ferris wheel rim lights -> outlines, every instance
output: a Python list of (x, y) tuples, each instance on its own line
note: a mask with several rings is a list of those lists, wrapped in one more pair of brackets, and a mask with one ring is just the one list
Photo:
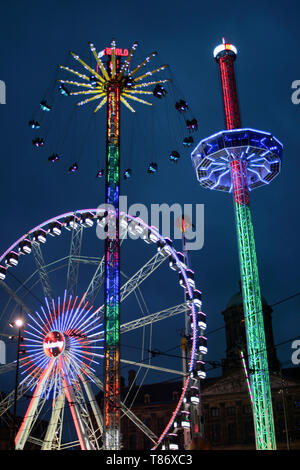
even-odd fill
[[(83, 214), (90, 214), (94, 219), (98, 220), (99, 213), (107, 214), (107, 209), (98, 207), (97, 209), (82, 209), (75, 211), (65, 213), (47, 220), (32, 229), (21, 237), (7, 250), (0, 256), (0, 264), (3, 259), (12, 254), (18, 262), (18, 254), (11, 251), (18, 245), (33, 234), (40, 231), (54, 235), (53, 231), (56, 227), (58, 235), (62, 233), (62, 227), (66, 228), (66, 223), (71, 220), (76, 222), (76, 228), (80, 223), (85, 227), (90, 227), (80, 222), (81, 218)], [(141, 219), (120, 211), (120, 218), (122, 217), (144, 226), (146, 231), (151, 235), (150, 241), (160, 247), (167, 248), (166, 256), (176, 261), (181, 276), (182, 282), (185, 281), (186, 290), (191, 298), (193, 298), (194, 273), (186, 267), (183, 261), (182, 253), (176, 251), (172, 246), (172, 241), (163, 237), (158, 231), (156, 227), (150, 226)], [(199, 361), (196, 361), (197, 337), (197, 328), (192, 328), (192, 336), (191, 359), (189, 363), (189, 370), (182, 389), (182, 392), (176, 407), (165, 429), (161, 435), (154, 449), (158, 447), (170, 429), (179, 410), (182, 405), (185, 394), (191, 378), (195, 376), (196, 372), (194, 367)], [(190, 317), (197, 326), (196, 305), (193, 301), (190, 307), (191, 312)], [(2, 274), (1, 270), (4, 266), (0, 266), (0, 280)], [(48, 225), (47, 231), (42, 228)], [(204, 373), (201, 377), (198, 372), (198, 377), (204, 378)], [(63, 218), (63, 222), (59, 221)]]
[[(79, 225), (79, 218), (76, 214), (82, 215), (95, 213), (94, 218), (102, 211), (104, 215), (108, 213), (105, 208), (98, 208), (96, 209), (83, 209), (72, 212), (65, 213), (47, 220), (34, 228), (21, 237), (4, 252), (0, 257), (0, 263), (9, 256), (17, 265), (18, 263), (18, 253), (13, 251), (15, 247), (27, 239), (28, 236), (35, 233), (43, 233), (43, 241), (45, 238), (47, 233), (51, 233), (56, 227), (58, 236), (62, 233), (61, 229), (62, 227), (71, 230), (65, 226), (72, 220), (74, 222), (74, 228)], [(181, 252), (177, 252), (172, 246), (172, 241), (160, 235), (157, 228), (147, 224), (141, 219), (122, 212), (121, 211), (120, 217), (127, 218), (134, 222), (144, 225), (150, 235), (150, 240), (154, 243), (160, 242), (160, 246), (162, 245), (167, 248), (169, 254), (173, 261), (176, 261), (176, 264), (180, 271), (180, 285), (185, 284), (190, 297), (193, 298), (194, 284), (194, 275), (193, 271), (187, 268), (183, 261), (183, 256)], [(47, 231), (42, 229), (47, 225), (49, 227)], [(64, 223), (60, 222), (60, 219), (64, 219)], [(26, 254), (30, 254), (29, 250)]]

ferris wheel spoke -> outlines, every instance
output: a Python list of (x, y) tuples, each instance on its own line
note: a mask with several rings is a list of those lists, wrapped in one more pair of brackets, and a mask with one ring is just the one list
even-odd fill
[(44, 259), (40, 244), (38, 243), (32, 243), (32, 251), (37, 269), (39, 276), (40, 281), (43, 291), (45, 298), (47, 298), (48, 302), (50, 303), (53, 297), (53, 289), (52, 289), (48, 273)]
[(11, 362), (11, 363), (1, 365), (0, 368), (0, 374), (10, 372), (11, 370), (15, 370), (16, 366), (16, 363), (15, 362)]
[(75, 259), (80, 257), (82, 244), (83, 228), (81, 225), (81, 227), (72, 229), (71, 242), (70, 246), (68, 266), (67, 275), (67, 282), (66, 287), (68, 294), (75, 298), (76, 295), (77, 287), (79, 271), (79, 262)]
[[(2, 281), (0, 281), (0, 285), (6, 290), (9, 295), (9, 298), (1, 314), (2, 316), (5, 315), (9, 308), (12, 310), (10, 307), (11, 300), (15, 300), (16, 304), (21, 306), (24, 312), (28, 313), (33, 311), (25, 304), (23, 298), (22, 301), (18, 295), (23, 288), (25, 288), (28, 294), (32, 292), (36, 286), (40, 283), (40, 279), (34, 280), (39, 273), (37, 268), (31, 275), (22, 282), (20, 286), (13, 291), (7, 284)], [(61, 269), (65, 268), (66, 264), (60, 264), (70, 258), (67, 256), (62, 258), (48, 264), (44, 266), (50, 274), (51, 273)], [(32, 284), (28, 284), (33, 280), (34, 281)], [(15, 305), (13, 313), (14, 314), (16, 307)], [(3, 282), (3, 286), (1, 283)]]
[(81, 450), (96, 450), (98, 445), (97, 440), (95, 437), (93, 427), (91, 423), (89, 414), (86, 407), (81, 387), (78, 382), (76, 384), (72, 381), (65, 365), (61, 366), (63, 374), (63, 385), (75, 427)]
[(138, 367), (142, 367), (144, 368), (151, 369), (166, 373), (166, 372), (172, 374), (184, 376), (186, 375), (183, 371), (171, 369), (153, 365), (148, 363), (142, 363), (134, 361), (124, 359), (120, 359), (120, 362), (127, 364), (134, 365)]
[[(103, 284), (104, 280), (105, 264), (104, 259), (104, 255), (99, 262), (99, 258), (95, 258), (95, 261), (91, 260), (91, 262), (97, 263), (97, 267), (89, 284), (86, 290), (86, 299), (89, 303), (90, 304), (94, 304), (96, 298)], [(120, 238), (120, 243), (121, 247), (124, 241), (126, 234), (127, 233), (123, 233)], [(82, 262), (82, 258), (81, 256), (81, 260)]]
[(182, 313), (190, 311), (190, 307), (185, 303), (183, 303), (155, 313), (138, 318), (135, 320), (125, 323), (120, 326), (120, 333), (126, 333), (135, 329), (144, 327), (155, 322), (165, 320), (163, 319), (169, 318)]
[[(19, 384), (17, 394), (17, 400), (18, 400), (25, 395), (25, 393), (29, 391), (33, 386), (33, 381), (32, 377), (28, 376)], [(14, 402), (14, 397), (15, 393), (14, 389), (12, 392), (7, 395), (6, 396), (0, 403), (0, 417), (10, 409)], [(37, 374), (37, 379), (39, 375), (40, 374)], [(16, 364), (14, 363), (14, 364), (16, 368)]]
[[(120, 407), (123, 413), (145, 434), (150, 438), (156, 446), (158, 442), (158, 438), (153, 431), (146, 426), (122, 401), (121, 400), (120, 405)], [(97, 387), (102, 391), (103, 391), (103, 384), (101, 380), (93, 373), (89, 370), (89, 374)]]
[[(38, 382), (35, 388), (33, 396), (28, 407), (22, 423), (20, 428), (15, 439), (15, 446), (16, 450), (22, 450), (28, 438), (32, 428), (33, 424), (37, 418), (39, 411), (39, 404), (41, 400), (41, 407), (43, 406), (45, 401), (47, 397), (47, 393), (43, 394), (43, 390), (45, 393), (45, 386), (47, 386), (47, 382), (54, 366), (54, 361), (52, 360), (49, 364), (47, 368), (43, 371), (39, 378)], [(44, 397), (42, 400), (42, 395)]]
[(97, 401), (91, 387), (90, 383), (86, 380), (82, 378), (82, 382), (91, 407), (98, 427), (98, 430), (101, 436), (103, 433), (103, 417), (101, 412)]
[(41, 447), (42, 449), (43, 442), (44, 441), (33, 436), (28, 436), (27, 441), (28, 442), (29, 442), (36, 445), (37, 446)]
[(104, 257), (102, 257), (90, 282), (86, 291), (86, 299), (90, 304), (94, 304), (95, 299), (104, 281), (104, 272), (105, 268)]
[[(138, 328), (142, 328), (153, 323), (167, 319), (172, 317), (189, 311), (190, 307), (185, 303), (184, 303), (160, 311), (152, 314), (146, 315), (126, 323), (120, 324), (120, 334), (126, 333), (134, 330)], [(98, 335), (94, 338), (101, 338), (104, 336), (104, 332)]]
[[(133, 292), (167, 259), (168, 256), (157, 253), (129, 279), (123, 285), (120, 290), (120, 302), (124, 301), (129, 295)], [(98, 309), (99, 313), (104, 311), (104, 304)], [(127, 277), (123, 272), (122, 274)]]
[(10, 298), (14, 300), (22, 309), (24, 312), (29, 313), (31, 312), (31, 310), (17, 294), (8, 286), (6, 282), (2, 281), (0, 281), (0, 286), (9, 294)]
[(121, 401), (120, 406), (122, 411), (143, 433), (156, 445), (158, 444), (158, 438), (154, 432), (146, 426), (140, 418), (135, 414), (122, 402)]
[[(99, 445), (100, 431), (99, 427), (95, 427), (92, 421), (90, 413), (88, 410), (87, 404), (84, 397), (81, 385), (75, 382), (73, 388), (75, 392), (75, 395), (79, 408), (80, 415), (86, 431), (87, 439), (89, 443), (89, 447), (94, 450), (99, 450)], [(89, 392), (88, 398), (88, 403), (92, 405), (92, 400), (96, 400), (91, 390), (88, 386), (84, 389)], [(85, 386), (87, 381), (79, 374), (79, 378), (81, 379), (83, 385)], [(97, 406), (95, 403), (91, 410), (96, 410)], [(96, 421), (98, 426), (98, 419), (97, 421)]]
[(60, 449), (61, 445), (62, 430), (63, 426), (63, 421), (65, 402), (65, 394), (63, 389), (62, 393), (57, 396), (53, 403), (51, 417), (48, 425), (46, 434), (44, 440), (42, 444), (42, 450), (56, 450)]
[(154, 272), (167, 258), (167, 255), (163, 255), (159, 253), (157, 253), (143, 266), (121, 287), (120, 292), (120, 301), (122, 302)]

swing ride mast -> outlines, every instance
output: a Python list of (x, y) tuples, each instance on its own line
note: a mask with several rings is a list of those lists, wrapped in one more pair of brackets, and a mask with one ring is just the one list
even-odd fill
[[(82, 87), (80, 91), (70, 93), (70, 95), (93, 95), (90, 97), (76, 104), (80, 106), (97, 99), (101, 100), (93, 112), (97, 112), (107, 102), (106, 139), (106, 170), (105, 201), (108, 208), (108, 220), (113, 212), (114, 222), (107, 223), (108, 231), (105, 241), (104, 257), (105, 261), (104, 302), (105, 307), (104, 314), (105, 339), (104, 352), (104, 448), (108, 450), (117, 450), (121, 448), (120, 422), (120, 292), (120, 263), (119, 213), (120, 177), (120, 103), (124, 104), (131, 112), (136, 112), (127, 100), (133, 100), (151, 106), (152, 104), (135, 96), (142, 94), (154, 95), (152, 91), (143, 90), (143, 88), (163, 83), (170, 80), (142, 81), (166, 68), (166, 64), (136, 77), (136, 73), (150, 61), (157, 54), (155, 52), (146, 57), (137, 67), (130, 71), (131, 60), (138, 43), (134, 43), (130, 51), (116, 48), (116, 42), (112, 40), (110, 48), (106, 48), (102, 53), (97, 53), (94, 45), (90, 42), (90, 47), (97, 64), (96, 71), (71, 51), (71, 55), (89, 72), (88, 76), (64, 66), (59, 66), (84, 80), (84, 82), (76, 82), (68, 80), (58, 80), (62, 83)], [(108, 57), (106, 65), (102, 61), (103, 55)], [(120, 56), (124, 56), (122, 64)]]

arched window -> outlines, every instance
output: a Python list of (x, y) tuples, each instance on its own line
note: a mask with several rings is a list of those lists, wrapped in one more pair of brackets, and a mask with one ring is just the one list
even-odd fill
[(145, 404), (149, 404), (150, 402), (150, 393), (149, 395), (148, 393), (144, 395), (144, 402)]

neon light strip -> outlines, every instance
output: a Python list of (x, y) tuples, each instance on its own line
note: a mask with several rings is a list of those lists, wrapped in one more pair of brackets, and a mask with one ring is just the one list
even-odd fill
[(248, 374), (247, 368), (244, 356), (243, 351), (240, 352), (243, 366), (246, 380), (249, 394), (250, 400), (253, 406), (253, 398), (251, 390), (251, 387)]
[(81, 450), (86, 450), (86, 446), (83, 440), (82, 434), (78, 421), (75, 409), (71, 397), (69, 388), (71, 387), (70, 383), (69, 382), (68, 375), (64, 370), (64, 368), (60, 357), (59, 359), (60, 365), (60, 369), (62, 374), (63, 380), (63, 384), (67, 399), (70, 409), (75, 427), (76, 431), (80, 444)]
[(15, 447), (17, 448), (20, 440), (22, 436), (24, 428), (26, 424), (28, 419), (33, 416), (34, 412), (33, 409), (39, 396), (41, 395), (41, 388), (43, 387), (45, 379), (46, 379), (49, 374), (50, 374), (54, 364), (54, 361), (51, 361), (48, 366), (41, 375), (39, 379), (32, 398), (30, 402), (25, 415), (23, 421), (15, 438)]

